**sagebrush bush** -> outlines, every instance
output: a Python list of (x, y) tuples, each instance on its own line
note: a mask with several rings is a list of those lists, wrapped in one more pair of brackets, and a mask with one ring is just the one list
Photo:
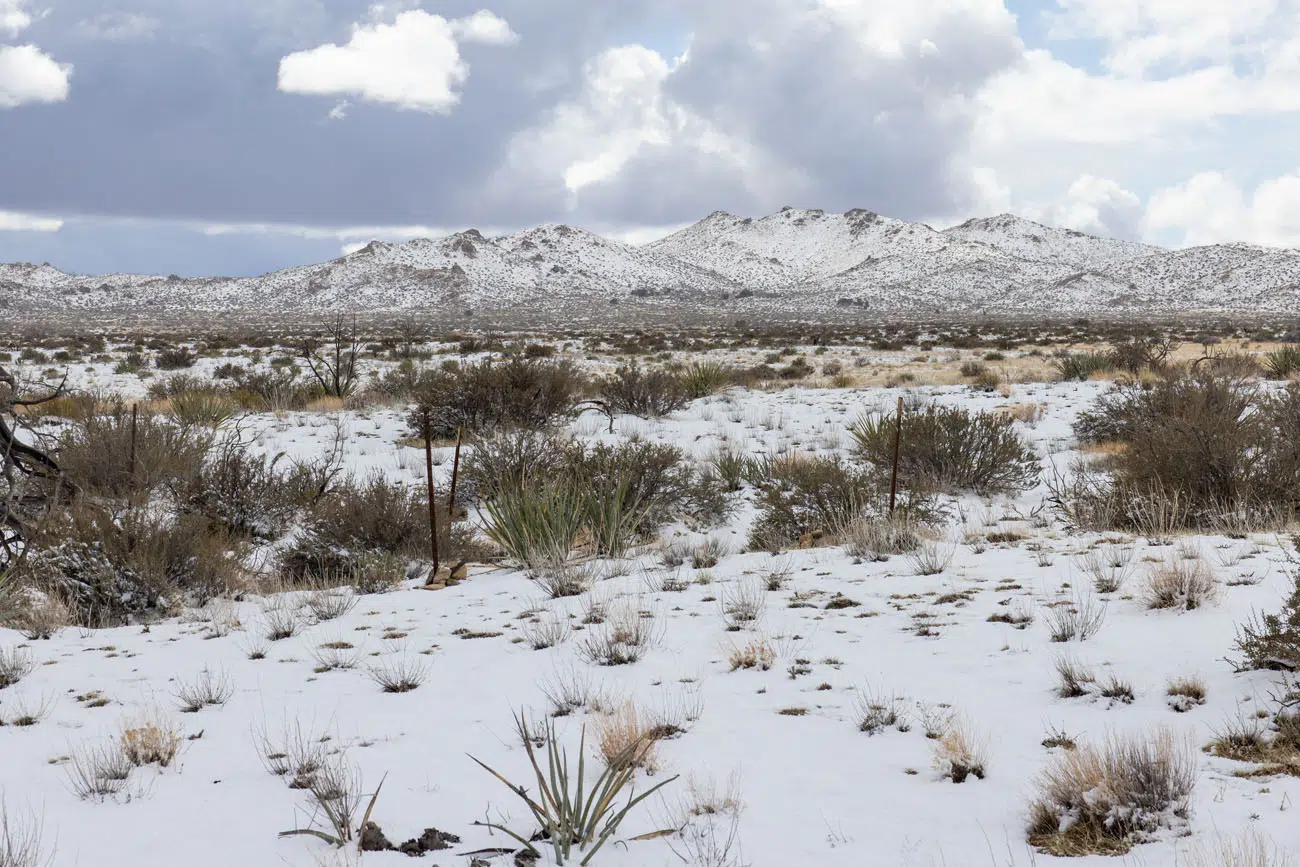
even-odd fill
[[(360, 480), (350, 478), (339, 481), (330, 492), (320, 498), (305, 515), (302, 529), (292, 546), (281, 552), (279, 563), (282, 576), (292, 584), (307, 583), (343, 573), (352, 573), (380, 554), (411, 560), (431, 558), (428, 501), (423, 492), (392, 483), (378, 473)], [(488, 552), (468, 523), (450, 521), (445, 502), (435, 501), (438, 525), (438, 547), (441, 562), (451, 564), (463, 559), (474, 560), (485, 558)]]
[[(1016, 492), (1032, 486), (1038, 477), (1040, 466), (1036, 453), (1016, 430), (1012, 419), (1001, 413), (974, 412), (959, 408), (931, 405), (903, 412), (898, 476), (901, 484), (910, 489), (952, 492), (974, 491), (982, 494)], [(858, 453), (876, 468), (887, 471), (892, 467), (897, 421), (892, 413), (873, 413), (860, 418), (850, 428)]]
[[(882, 503), (887, 504), (888, 489), (873, 470), (850, 463), (839, 458), (797, 454), (786, 457), (763, 459), (755, 469), (756, 484), (759, 489), (758, 505), (760, 513), (752, 527), (749, 542), (751, 549), (774, 550), (791, 546), (834, 542), (858, 520), (880, 514)], [(924, 507), (909, 503), (909, 508), (919, 509)]]
[(212, 444), (212, 432), (199, 426), (174, 424), (165, 416), (143, 409), (138, 411), (134, 426), (134, 466), (132, 462), (133, 421), (130, 407), (119, 401), (108, 404), (68, 429), (57, 450), (61, 468), (80, 489), (97, 496), (122, 501), (135, 497), (144, 497), (159, 486), (194, 473), (201, 466)]
[(507, 428), (543, 429), (572, 411), (584, 384), (583, 376), (571, 362), (511, 355), (503, 359), (492, 358), (429, 371), (416, 387), (417, 406), (408, 417), (408, 424), (417, 435), (424, 435), (426, 419), (431, 437), (438, 439), (454, 438), (459, 430), (472, 434)]
[(1280, 668), (1291, 670), (1300, 669), (1300, 573), (1292, 573), (1291, 578), (1291, 591), (1279, 612), (1256, 615), (1239, 628), (1236, 644), (1242, 656), (1242, 666), (1253, 669)]
[(691, 387), (682, 377), (661, 369), (628, 364), (619, 367), (613, 374), (602, 379), (597, 385), (597, 393), (611, 414), (627, 414), (652, 418), (661, 417), (686, 406), (692, 398)]
[(1300, 503), (1300, 446), (1295, 438), (1300, 432), (1300, 390), (1294, 386), (1277, 395), (1266, 394), (1248, 380), (1207, 370), (1171, 370), (1153, 381), (1122, 383), (1100, 398), (1092, 409), (1079, 415), (1074, 432), (1084, 442), (1118, 442), (1122, 447), (1112, 451), (1102, 466), (1108, 476), (1076, 471), (1076, 479), (1055, 485), (1054, 498), (1065, 513), (1074, 513), (1093, 527), (1149, 530), (1145, 523), (1164, 533), (1186, 528), (1268, 527), (1286, 523)]
[(1147, 834), (1188, 816), (1190, 799), (1197, 777), (1197, 754), (1190, 741), (1178, 738), (1164, 727), (1151, 735), (1109, 736), (1101, 746), (1086, 744), (1058, 752), (1049, 766), (1039, 777), (1036, 795), (1030, 804), (1029, 843), (1053, 855), (1122, 854)]

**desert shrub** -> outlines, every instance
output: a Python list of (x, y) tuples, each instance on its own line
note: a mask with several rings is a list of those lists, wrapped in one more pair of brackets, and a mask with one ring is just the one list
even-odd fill
[(881, 499), (879, 479), (869, 470), (833, 457), (794, 455), (789, 457), (764, 459), (758, 471), (759, 516), (752, 528), (749, 543), (751, 548), (773, 550), (796, 544), (806, 545), (835, 539), (860, 517), (877, 512)]
[(271, 539), (283, 532), (298, 507), (305, 505), (310, 493), (301, 482), (300, 475), (292, 471), (282, 454), (269, 459), (253, 453), (247, 444), (234, 437), (222, 437), (215, 442), (207, 457), (200, 464), (187, 467), (185, 475), (175, 480), (171, 488), (178, 507), (183, 513), (201, 516), (228, 529), (231, 533)]
[(726, 389), (732, 382), (732, 372), (724, 365), (714, 362), (695, 362), (684, 369), (680, 374), (681, 386), (688, 398), (693, 400), (713, 395)]
[(59, 463), (69, 479), (83, 491), (94, 495), (123, 501), (137, 495), (143, 496), (160, 485), (188, 475), (201, 465), (211, 445), (212, 433), (195, 426), (174, 424), (165, 417), (146, 410), (139, 411), (135, 424), (135, 461), (132, 465), (132, 413), (124, 403), (116, 402), (69, 428), (58, 448)]
[(913, 517), (905, 513), (898, 513), (892, 518), (885, 516), (860, 517), (852, 520), (842, 533), (846, 553), (853, 557), (875, 562), (883, 562), (891, 556), (909, 553), (919, 547), (923, 540), (921, 526)]
[(1280, 668), (1291, 670), (1300, 670), (1300, 575), (1292, 574), (1292, 590), (1279, 612), (1257, 615), (1239, 628), (1236, 644), (1239, 652), (1242, 656), (1242, 667), (1253, 669)]
[[(340, 482), (311, 507), (296, 542), (281, 554), (279, 564), (282, 576), (294, 583), (318, 581), (333, 575), (353, 573), (377, 555), (392, 555), (410, 560), (430, 558), (428, 502), (422, 492), (391, 483), (381, 475), (376, 474), (360, 480), (350, 478)], [(436, 502), (439, 556), (443, 564), (487, 556), (483, 545), (476, 541), (473, 529), (463, 522), (449, 522), (445, 502)]]
[(0, 867), (50, 867), (53, 863), (54, 853), (46, 851), (42, 819), (31, 813), (21, 814), (11, 811), (4, 802), (0, 799)]
[(682, 408), (690, 402), (691, 396), (687, 383), (683, 378), (662, 369), (645, 367), (640, 365), (624, 365), (597, 383), (597, 394), (611, 413), (656, 418)]
[(231, 554), (231, 541), (205, 521), (184, 516), (176, 520), (134, 508), (116, 517), (98, 509), (78, 508), (50, 523), (33, 543), (33, 550), (24, 569), (24, 580), (39, 591), (58, 599), (78, 625), (96, 628), (119, 625), (187, 603), (199, 605), (242, 585), (244, 576), (237, 560)]
[[(1025, 490), (1036, 481), (1040, 469), (1037, 455), (1014, 428), (1013, 420), (1002, 414), (931, 405), (903, 412), (899, 466), (900, 485), (919, 490), (959, 491), (971, 490), (984, 494)], [(897, 422), (892, 414), (874, 413), (861, 418), (850, 427), (858, 453), (875, 467), (886, 470), (892, 465)]]
[(1030, 804), (1029, 843), (1053, 855), (1121, 854), (1145, 836), (1176, 820), (1186, 820), (1197, 773), (1197, 755), (1190, 742), (1177, 739), (1169, 729), (1161, 729), (1151, 736), (1109, 737), (1101, 746), (1081, 745), (1072, 750), (1060, 750), (1038, 780), (1037, 792)]
[(231, 398), (244, 408), (259, 411), (276, 411), (301, 410), (314, 399), (324, 394), (317, 384), (298, 380), (296, 371), (293, 367), (284, 366), (265, 370), (240, 370), (232, 375)]
[(460, 490), (467, 498), (486, 499), (505, 488), (513, 488), (523, 484), (529, 479), (549, 479), (563, 473), (569, 440), (550, 431), (512, 430), (492, 432), (475, 438), (462, 456)]
[(698, 470), (686, 463), (680, 449), (666, 444), (642, 442), (599, 443), (592, 446), (573, 441), (564, 452), (564, 471), (596, 494), (607, 497), (626, 485), (625, 497), (640, 513), (636, 531), (646, 535), (674, 518), (686, 516), (705, 523), (716, 523), (724, 519), (731, 510), (721, 480), (710, 472)]
[(1144, 592), (1144, 601), (1148, 608), (1155, 609), (1182, 608), (1192, 611), (1214, 597), (1218, 581), (1211, 567), (1201, 559), (1187, 559), (1175, 557), (1148, 570)]
[(538, 497), (563, 496), (555, 505), (564, 515), (571, 507), (582, 513), (582, 525), (599, 553), (618, 554), (634, 536), (647, 537), (668, 521), (685, 516), (708, 524), (723, 520), (731, 509), (723, 483), (713, 474), (693, 468), (684, 461), (681, 451), (673, 446), (643, 442), (588, 445), (537, 432), (517, 431), (481, 439), (465, 462), (467, 485), (497, 510), (501, 519), (529, 514)]
[(531, 483), (504, 484), (494, 489), (483, 502), (486, 521), (484, 532), (514, 562), (529, 569), (563, 565), (576, 544), (586, 518), (583, 499), (575, 487), (564, 480), (538, 480)]
[(948, 730), (934, 742), (933, 764), (940, 778), (949, 780), (955, 784), (960, 784), (972, 778), (984, 780), (987, 772), (987, 746), (971, 730), (968, 725), (960, 722), (949, 723)]
[(427, 418), (430, 436), (441, 439), (456, 437), (458, 429), (473, 434), (514, 427), (536, 429), (548, 427), (572, 410), (583, 383), (582, 375), (571, 362), (529, 358), (514, 354), (504, 359), (489, 358), (459, 365), (456, 369), (436, 369), (424, 376), (417, 389), (417, 405), (407, 419), (416, 434), (423, 434)]
[[(634, 741), (621, 753), (608, 758), (605, 771), (592, 782), (586, 778), (584, 762), (581, 757), (585, 752), (585, 729), (579, 744), (576, 774), (571, 774), (568, 753), (560, 745), (553, 721), (537, 733), (530, 729), (523, 715), (516, 716), (517, 734), (523, 744), (540, 790), (535, 801), (523, 786), (517, 785), (479, 760), (471, 758), (523, 800), (541, 830), (535, 833), (516, 833), (499, 824), (483, 823), (523, 844), (532, 861), (540, 860), (542, 853), (529, 840), (548, 841), (555, 864), (562, 865), (581, 857), (581, 864), (590, 863), (601, 848), (612, 837), (631, 810), (677, 778), (672, 776), (634, 797), (628, 788), (636, 773), (636, 758), (642, 747)], [(541, 761), (536, 754), (537, 742), (546, 744), (547, 756)], [(552, 770), (549, 775), (543, 770), (544, 766)]]
[(1063, 485), (1055, 498), (1067, 509), (1097, 513), (1098, 520), (1114, 527), (1141, 528), (1142, 523), (1165, 523), (1164, 531), (1193, 527), (1260, 526), (1284, 521), (1300, 502), (1300, 446), (1294, 438), (1300, 431), (1300, 394), (1294, 387), (1276, 395), (1266, 395), (1248, 381), (1207, 370), (1172, 371), (1150, 383), (1121, 383), (1078, 418), (1075, 432), (1084, 441), (1114, 441), (1124, 444), (1105, 461), (1106, 477), (1081, 475), (1086, 484)]
[(197, 360), (197, 356), (187, 347), (181, 347), (169, 348), (159, 351), (155, 359), (156, 367), (160, 370), (177, 370), (193, 367)]
[(987, 365), (980, 361), (969, 360), (962, 363), (960, 367), (960, 372), (963, 377), (970, 378), (974, 378), (985, 374), (989, 369)]
[(710, 465), (727, 490), (733, 492), (741, 490), (748, 479), (754, 474), (755, 460), (742, 450), (734, 447), (719, 448), (710, 458)]

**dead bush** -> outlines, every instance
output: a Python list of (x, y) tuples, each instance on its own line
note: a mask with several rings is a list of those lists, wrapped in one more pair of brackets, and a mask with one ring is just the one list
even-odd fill
[(58, 452), (61, 468), (80, 489), (95, 496), (125, 501), (135, 498), (147, 499), (147, 495), (161, 485), (197, 472), (211, 447), (212, 431), (195, 426), (176, 425), (165, 417), (144, 409), (138, 411), (134, 426), (135, 460), (132, 464), (132, 412), (123, 402), (117, 401), (86, 417), (82, 423), (71, 426), (61, 441)]

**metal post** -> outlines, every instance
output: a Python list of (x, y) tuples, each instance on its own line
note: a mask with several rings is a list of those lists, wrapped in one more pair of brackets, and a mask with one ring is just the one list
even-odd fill
[(432, 584), (436, 580), (439, 567), (436, 510), (434, 495), (431, 431), (431, 424), (429, 416), (425, 414), (422, 420), (425, 443), (427, 497), (429, 516), (429, 523), (432, 559), (432, 568), (427, 583)]
[(449, 524), (454, 522), (456, 513), (455, 502), (459, 463), (461, 450), (463, 429), (458, 428), (454, 454), (452, 471), (448, 501), (448, 506)]
[(904, 400), (901, 395), (898, 399), (896, 425), (896, 434), (894, 447), (891, 483), (890, 506), (890, 517), (894, 514), (896, 502), (898, 469), (901, 443), (901, 429)]

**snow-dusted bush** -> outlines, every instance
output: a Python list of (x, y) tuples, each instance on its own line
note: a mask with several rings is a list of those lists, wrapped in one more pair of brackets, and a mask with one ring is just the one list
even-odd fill
[(1190, 740), (1176, 737), (1170, 730), (1162, 728), (1149, 735), (1109, 736), (1100, 746), (1087, 744), (1059, 752), (1037, 780), (1037, 792), (1030, 804), (1029, 842), (1054, 855), (1078, 855), (1090, 853), (1120, 854), (1158, 828), (1187, 820), (1190, 797), (1197, 778), (1197, 753)]

